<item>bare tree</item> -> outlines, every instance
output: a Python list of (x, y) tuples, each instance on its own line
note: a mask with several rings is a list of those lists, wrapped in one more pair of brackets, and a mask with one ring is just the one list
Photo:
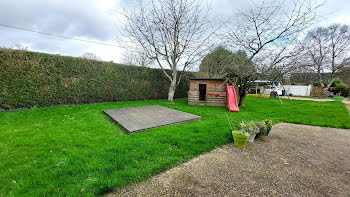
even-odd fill
[[(298, 46), (298, 40), (301, 34), (312, 25), (316, 18), (316, 11), (323, 3), (311, 0), (296, 0), (292, 1), (273, 0), (269, 1), (264, 1), (259, 4), (252, 4), (248, 9), (237, 11), (234, 16), (234, 21), (227, 25), (227, 29), (226, 38), (233, 49), (239, 50), (243, 50), (248, 54), (248, 59), (252, 60), (258, 73), (267, 76), (274, 71), (279, 70), (282, 72), (273, 72), (282, 75), (291, 70), (296, 64), (296, 58), (292, 58), (300, 53), (302, 48)], [(250, 85), (244, 84), (239, 85), (247, 90)], [(269, 76), (273, 79), (281, 76)], [(244, 100), (245, 94), (239, 98)], [(247, 80), (243, 83), (249, 83)], [(244, 105), (243, 102), (239, 104)]]
[(324, 83), (322, 78), (322, 74), (324, 69), (325, 63), (327, 61), (326, 57), (330, 51), (329, 44), (329, 35), (326, 28), (321, 27), (316, 29), (309, 32), (304, 40), (303, 45), (306, 49), (304, 54), (311, 59), (311, 62), (305, 65), (308, 67), (312, 70), (315, 70), (318, 75), (321, 87), (324, 87)]
[(339, 65), (338, 69), (341, 71), (347, 70), (349, 74), (350, 77), (350, 71), (349, 73), (350, 69), (350, 57), (347, 57), (346, 59), (345, 57)]
[(350, 44), (350, 26), (348, 25), (333, 24), (327, 28), (330, 40), (330, 68), (332, 73), (332, 77), (334, 78), (339, 68), (343, 66), (347, 59), (349, 54)]
[(345, 57), (338, 67), (338, 73), (336, 73), (340, 76), (339, 77), (343, 79), (344, 83), (350, 84), (350, 57), (346, 58)]
[(100, 57), (93, 53), (89, 52), (84, 52), (82, 56), (80, 56), (84, 59), (96, 60), (101, 61), (102, 59)]
[(135, 52), (131, 51), (127, 51), (123, 53), (122, 63), (129, 65), (134, 65), (143, 67), (147, 67), (153, 64), (154, 62), (154, 60), (149, 58), (143, 51)]
[(319, 27), (313, 30), (309, 31), (302, 44), (306, 50), (304, 56), (308, 57), (309, 60), (308, 67), (312, 68), (311, 70), (315, 71), (318, 75), (321, 87), (325, 87), (322, 77), (322, 72), (332, 72), (332, 77), (330, 82), (329, 82), (327, 88), (331, 85), (339, 70), (343, 66), (349, 52), (350, 46), (350, 26), (346, 25), (334, 24), (327, 27)]
[(128, 47), (135, 46), (141, 49), (148, 58), (155, 60), (156, 64), (161, 68), (170, 82), (168, 97), (168, 102), (173, 103), (174, 94), (184, 72), (190, 65), (198, 61), (198, 58), (203, 54), (205, 46), (208, 42), (209, 37), (213, 34), (210, 21), (208, 15), (209, 8), (204, 7), (201, 0), (152, 0), (145, 2), (139, 1), (135, 9), (121, 11), (123, 27), (122, 32), (129, 43)]

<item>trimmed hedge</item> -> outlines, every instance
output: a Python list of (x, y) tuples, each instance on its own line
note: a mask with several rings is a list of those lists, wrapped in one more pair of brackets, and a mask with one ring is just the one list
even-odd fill
[[(166, 99), (170, 82), (165, 76), (162, 70), (135, 66), (122, 65), (111, 62), (105, 62), (72, 57), (45, 54), (41, 53), (7, 49), (0, 49), (0, 110), (7, 110), (9, 109), (47, 106), (67, 104), (77, 104), (118, 101)], [(175, 98), (185, 97), (188, 90), (188, 78), (185, 76), (176, 91)]]

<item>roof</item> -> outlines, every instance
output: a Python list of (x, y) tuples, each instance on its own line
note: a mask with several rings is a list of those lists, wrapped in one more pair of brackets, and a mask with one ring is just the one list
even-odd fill
[(223, 80), (223, 81), (227, 79), (219, 78), (190, 78), (190, 80)]
[(271, 81), (267, 80), (255, 80), (254, 83), (271, 83)]
[[(311, 84), (319, 81), (319, 78), (317, 73), (291, 73), (290, 80), (291, 83), (306, 83)], [(331, 73), (321, 73), (323, 80), (327, 80), (331, 78)]]

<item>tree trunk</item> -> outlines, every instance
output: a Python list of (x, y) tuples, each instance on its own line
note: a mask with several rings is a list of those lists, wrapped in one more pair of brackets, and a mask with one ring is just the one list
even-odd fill
[(329, 82), (326, 88), (326, 89), (330, 88), (330, 87), (333, 83), (335, 78), (332, 78)]
[(332, 49), (332, 64), (331, 62), (332, 75), (331, 75), (332, 77), (328, 84), (326, 88), (328, 90), (333, 83), (333, 82), (335, 78), (335, 74), (336, 70), (335, 65), (335, 57), (334, 46)]
[(332, 73), (332, 78), (335, 78), (336, 67), (335, 64), (335, 49), (333, 45), (332, 50), (332, 61), (331, 65)]
[(239, 97), (239, 102), (238, 106), (240, 107), (244, 105), (244, 103), (246, 96), (247, 88), (248, 90), (247, 82), (246, 82), (244, 83), (243, 83), (239, 89), (239, 95), (240, 99)]
[(168, 103), (170, 104), (174, 104), (174, 101), (173, 101), (176, 88), (176, 84), (175, 87), (172, 82), (169, 88), (168, 97)]
[(322, 75), (321, 76), (320, 66), (318, 66), (318, 75), (320, 84), (323, 89), (325, 86), (323, 82)]
[(239, 105), (238, 106), (240, 107), (244, 105), (244, 101), (246, 97), (246, 94), (242, 94), (244, 95), (238, 95), (240, 96), (239, 101)]
[(168, 97), (168, 103), (170, 104), (174, 104), (174, 97), (176, 89), (177, 83), (177, 74), (176, 70), (174, 71), (173, 71), (171, 83), (169, 88)]

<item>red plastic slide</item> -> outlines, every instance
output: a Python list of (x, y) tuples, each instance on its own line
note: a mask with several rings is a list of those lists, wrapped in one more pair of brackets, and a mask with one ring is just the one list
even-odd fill
[(237, 103), (237, 97), (235, 89), (233, 85), (228, 85), (227, 83), (227, 90), (228, 104), (229, 112), (233, 111), (238, 112), (239, 112), (239, 109)]

